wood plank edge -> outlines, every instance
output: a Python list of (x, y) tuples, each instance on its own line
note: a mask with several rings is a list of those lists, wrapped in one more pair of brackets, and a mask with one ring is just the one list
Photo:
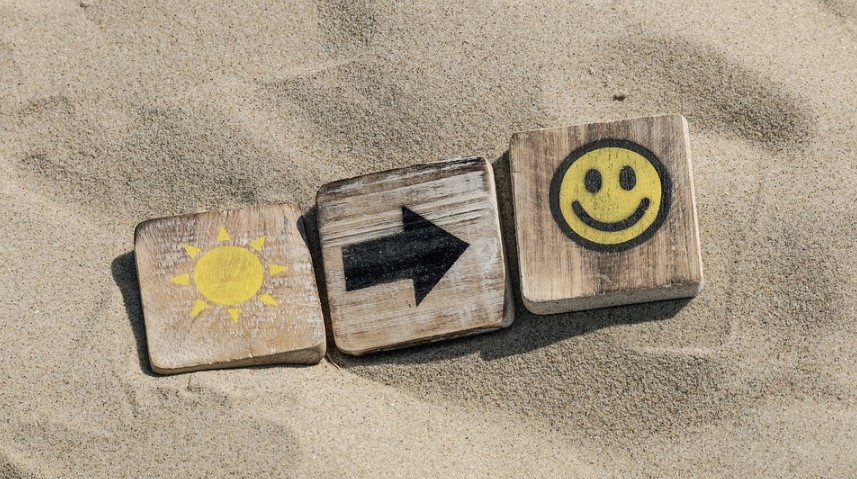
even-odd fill
[(349, 186), (355, 182), (363, 182), (370, 183), (386, 177), (390, 175), (398, 175), (419, 173), (422, 170), (430, 170), (442, 165), (451, 169), (457, 167), (466, 167), (470, 164), (474, 164), (488, 161), (478, 156), (463, 156), (435, 162), (419, 164), (365, 174), (343, 179), (337, 180), (323, 184), (316, 193), (316, 205), (324, 201), (326, 196), (336, 195), (339, 190)]
[(289, 202), (278, 202), (280, 203), (260, 204), (250, 205), (223, 209), (215, 208), (200, 211), (193, 213), (186, 213), (175, 215), (147, 219), (137, 224), (134, 230), (134, 239), (135, 247), (142, 233), (152, 225), (165, 220), (188, 220), (200, 215), (212, 213), (223, 214), (233, 212), (240, 210), (263, 209), (274, 207), (284, 207), (292, 209), (300, 218), (303, 213), (301, 208), (298, 204)]
[(560, 300), (534, 300), (522, 295), (523, 303), (527, 310), (535, 314), (544, 315), (581, 311), (643, 303), (696, 297), (702, 291), (704, 284), (701, 278), (699, 282), (691, 282), (679, 284), (666, 288), (662, 287), (644, 290), (639, 290), (631, 292), (619, 292)]
[(680, 114), (676, 115), (681, 123), (685, 146), (685, 156), (687, 160), (688, 183), (691, 199), (692, 231), (694, 244), (696, 248), (696, 258), (699, 274), (699, 288), (701, 291), (704, 281), (704, 277), (702, 256), (701, 239), (698, 222), (697, 203), (695, 188), (695, 182), (693, 172), (693, 163), (691, 155), (690, 144), (689, 124), (686, 118)]
[(185, 367), (166, 367), (156, 364), (149, 353), (149, 361), (152, 371), (160, 375), (171, 375), (204, 370), (230, 369), (243, 367), (285, 365), (313, 365), (318, 364), (327, 352), (326, 337), (322, 336), (317, 344), (303, 349), (248, 358), (222, 363), (208, 363)]
[(624, 122), (633, 122), (643, 120), (655, 120), (667, 118), (681, 119), (686, 124), (686, 119), (681, 113), (659, 113), (659, 114), (628, 118), (622, 118), (604, 121), (583, 123), (568, 125), (547, 127), (528, 130), (517, 131), (512, 134), (510, 142), (510, 147), (514, 145), (530, 134), (539, 134), (557, 132), (563, 132), (569, 128), (578, 127), (591, 127)]

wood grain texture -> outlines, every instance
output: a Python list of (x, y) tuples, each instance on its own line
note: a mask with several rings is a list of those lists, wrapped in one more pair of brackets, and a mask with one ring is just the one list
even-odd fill
[[(509, 295), (493, 174), (490, 164), (481, 158), (461, 158), (442, 162), (382, 172), (327, 184), (320, 189), (317, 196), (318, 226), (322, 249), (333, 334), (337, 347), (344, 352), (355, 355), (507, 327), (513, 320), (514, 309)], [(447, 247), (450, 243), (455, 250), (437, 283), (420, 294), (418, 281), (395, 274), (406, 265), (398, 256), (403, 255), (426, 262), (432, 255), (423, 254), (424, 248)], [(346, 260), (356, 244), (366, 251), (369, 246), (381, 245), (372, 254), (384, 251), (391, 253), (389, 264), (375, 271), (373, 281), (349, 281), (351, 288), (346, 287)], [(456, 249), (456, 240), (450, 238), (447, 245), (425, 245), (406, 235), (408, 216), (427, 221), (466, 244), (465, 250)], [(404, 238), (407, 244), (390, 249), (383, 245), (391, 239)], [(408, 274), (428, 274), (420, 266)]]
[(190, 215), (149, 220), (138, 225), (135, 235), (135, 251), (150, 360), (153, 370), (166, 374), (206, 369), (281, 363), (317, 364), (324, 355), (326, 347), (324, 323), (309, 252), (302, 238), (301, 211), (296, 205), (283, 204), (254, 207), (224, 212), (213, 211)]
[[(528, 309), (540, 315), (641, 302), (695, 296), (701, 288), (703, 277), (686, 120), (681, 115), (664, 115), (637, 119), (515, 133), (510, 144), (510, 158), (516, 233), (523, 301)], [(551, 209), (551, 187), (556, 171), (569, 168), (570, 161), (590, 146), (624, 142), (636, 143), (655, 155), (668, 173), (671, 193), (663, 221), (650, 237), (640, 236), (641, 243), (597, 249), (598, 245), (586, 247), (563, 230)], [(613, 198), (620, 198), (619, 181), (614, 169), (605, 177), (595, 173), (591, 178), (579, 178), (580, 185), (595, 191), (608, 181), (615, 192)], [(622, 187), (647, 188), (642, 179)], [(656, 201), (639, 205), (657, 208)], [(617, 223), (614, 230), (625, 226)]]

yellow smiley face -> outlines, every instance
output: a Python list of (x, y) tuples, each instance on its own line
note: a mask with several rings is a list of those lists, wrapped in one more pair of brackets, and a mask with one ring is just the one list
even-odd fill
[(597, 251), (623, 251), (644, 242), (654, 234), (667, 216), (670, 207), (671, 187), (669, 175), (661, 162), (650, 150), (630, 141), (609, 139), (592, 142), (572, 152), (560, 165), (553, 177), (550, 192), (550, 205), (554, 219), (565, 234), (582, 246)]

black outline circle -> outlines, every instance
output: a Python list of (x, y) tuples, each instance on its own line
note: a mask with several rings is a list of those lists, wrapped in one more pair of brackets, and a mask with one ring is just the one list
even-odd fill
[[(576, 149), (564, 159), (555, 172), (550, 185), (549, 200), (552, 216), (564, 234), (582, 246), (588, 249), (601, 252), (619, 252), (627, 250), (650, 239), (663, 223), (670, 210), (672, 195), (672, 186), (670, 177), (665, 167), (655, 154), (646, 148), (629, 140), (611, 139), (601, 139), (586, 144)], [(658, 173), (662, 189), (660, 205), (657, 216), (650, 226), (639, 235), (623, 243), (611, 244), (601, 244), (586, 239), (575, 233), (567, 223), (562, 214), (559, 203), (559, 192), (563, 178), (568, 170), (574, 162), (589, 152), (606, 147), (616, 147), (626, 149), (639, 154), (648, 160)]]

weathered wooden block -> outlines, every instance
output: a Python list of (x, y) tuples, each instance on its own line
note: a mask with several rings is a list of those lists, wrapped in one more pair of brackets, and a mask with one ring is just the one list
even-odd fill
[(333, 334), (337, 347), (345, 353), (355, 355), (507, 327), (513, 320), (514, 310), (509, 296), (492, 168), (485, 160), (471, 157), (377, 173), (324, 185), (317, 195), (318, 221)]
[(589, 309), (624, 304), (694, 296), (700, 291), (703, 278), (686, 121), (681, 115), (666, 115), (629, 120), (516, 133), (510, 142), (510, 158), (516, 231), (523, 301), (528, 309), (539, 314)]
[(254, 207), (224, 212), (215, 211), (149, 220), (138, 225), (135, 234), (135, 252), (150, 360), (153, 369), (162, 375), (204, 369), (279, 363), (317, 363), (324, 356), (326, 347), (324, 324), (310, 255), (302, 237), (301, 210), (296, 206), (286, 204)]

